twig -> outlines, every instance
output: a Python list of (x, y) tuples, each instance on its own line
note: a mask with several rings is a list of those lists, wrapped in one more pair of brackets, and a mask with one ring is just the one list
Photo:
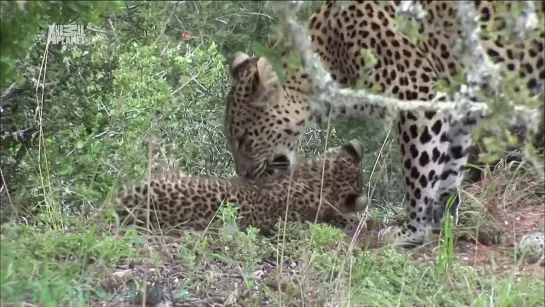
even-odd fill
[(108, 32), (100, 29), (98, 29), (91, 27), (90, 27), (85, 28), (89, 31), (97, 33), (106, 34), (108, 34)]
[(32, 124), (27, 128), (14, 132), (7, 132), (1, 137), (2, 141), (6, 141), (10, 137), (16, 140), (20, 141), (28, 137), (28, 133), (33, 132), (35, 131), (35, 127), (34, 124)]
[(14, 82), (1, 94), (0, 98), (0, 102), (4, 101), (5, 98), (9, 96), (16, 90), (17, 90), (16, 83)]

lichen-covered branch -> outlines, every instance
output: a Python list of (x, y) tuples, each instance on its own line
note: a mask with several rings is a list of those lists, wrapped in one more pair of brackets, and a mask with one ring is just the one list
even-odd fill
[(526, 34), (528, 30), (532, 30), (538, 27), (539, 23), (539, 19), (536, 13), (536, 5), (534, 4), (538, 1), (524, 1), (525, 6), (523, 14), (523, 18), (517, 18), (515, 27), (514, 31), (520, 39), (524, 39)]
[[(301, 60), (311, 79), (317, 105), (325, 101), (338, 103), (357, 102), (384, 108), (387, 116), (393, 117), (401, 110), (435, 110), (450, 113), (452, 120), (460, 120), (466, 117), (468, 113), (474, 116), (489, 116), (492, 112), (485, 102), (472, 102), (464, 92), (469, 90), (469, 94), (473, 93), (471, 88), (462, 86), (462, 95), (457, 95), (453, 102), (425, 101), (402, 101), (397, 99), (374, 94), (364, 89), (341, 89), (322, 64), (318, 55), (313, 52), (310, 41), (305, 28), (298, 23), (296, 17), (297, 9), (300, 5), (299, 1), (289, 1), (287, 2), (274, 2), (273, 7), (282, 21), (285, 31), (288, 35), (290, 45), (300, 54)], [(469, 63), (468, 84), (473, 85), (479, 85), (486, 82), (493, 87), (499, 88), (498, 69), (485, 54), (479, 38), (479, 27), (475, 10), (471, 1), (463, 1), (460, 5), (460, 17), (465, 26), (464, 33), (465, 46), (470, 48), (471, 59)], [(535, 119), (538, 111), (519, 106), (513, 108), (515, 113), (513, 117), (527, 123)]]
[[(450, 112), (458, 113), (458, 116), (464, 116), (469, 111), (476, 113), (481, 112), (484, 116), (487, 109), (486, 103), (476, 103), (468, 101), (461, 103), (431, 101), (402, 101), (395, 98), (386, 97), (382, 95), (373, 94), (366, 90), (362, 89), (355, 90), (351, 89), (340, 89), (329, 73), (322, 64), (318, 55), (313, 52), (309, 38), (304, 27), (298, 24), (295, 15), (296, 11), (290, 2), (275, 2), (274, 5), (278, 15), (284, 18), (284, 24), (286, 32), (289, 33), (290, 42), (295, 50), (299, 52), (303, 64), (308, 73), (311, 78), (316, 100), (319, 105), (321, 101), (334, 101), (337, 103), (344, 103), (348, 101), (355, 101), (385, 108), (387, 116), (395, 116), (398, 110), (447, 110)], [(455, 111), (460, 109), (460, 113)]]
[(427, 13), (422, 7), (420, 3), (412, 1), (401, 1), (399, 5), (399, 9), (398, 14), (400, 13), (408, 16), (417, 20), (425, 17)]
[(486, 84), (493, 89), (495, 93), (499, 93), (499, 65), (493, 63), (486, 54), (480, 38), (481, 32), (480, 26), (478, 20), (479, 17), (474, 7), (474, 3), (469, 1), (460, 1), (458, 4), (457, 18), (462, 28), (462, 50), (458, 50), (466, 53), (469, 56), (463, 57), (466, 60), (464, 64), (467, 71), (466, 80), (468, 83), (468, 87), (462, 87), (460, 94), (474, 96), (481, 85)]
[[(455, 95), (455, 101), (461, 101), (470, 99), (470, 97), (475, 97), (476, 93), (484, 86), (490, 88), (497, 97), (505, 97), (501, 87), (501, 77), (499, 65), (493, 63), (486, 53), (480, 39), (481, 33), (481, 29), (478, 20), (479, 17), (475, 9), (473, 1), (459, 1), (458, 6), (457, 19), (462, 28), (462, 46), (467, 56), (462, 57), (465, 61), (464, 65), (466, 69), (466, 79), (467, 85), (462, 85), (460, 89)], [(508, 100), (503, 101), (508, 107), (512, 106), (515, 111), (511, 120), (512, 125), (524, 126), (527, 131), (533, 131), (539, 126), (540, 118), (540, 109), (533, 110), (518, 106), (513, 106)], [(519, 32), (516, 36), (520, 39), (525, 38), (520, 33), (535, 27), (537, 18), (535, 11), (535, 7), (530, 0), (526, 5), (526, 9), (522, 15), (515, 17), (515, 26), (512, 30), (515, 34)], [(536, 170), (543, 176), (542, 168), (527, 152), (529, 147), (525, 146), (526, 155), (534, 165)]]

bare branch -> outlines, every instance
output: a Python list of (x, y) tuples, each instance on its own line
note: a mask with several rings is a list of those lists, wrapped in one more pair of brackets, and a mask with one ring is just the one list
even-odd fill
[(5, 132), (0, 138), (1, 141), (6, 144), (17, 141), (17, 142), (21, 142), (25, 140), (31, 136), (35, 131), (36, 133), (36, 129), (35, 125), (31, 124), (30, 126), (24, 129), (18, 131), (12, 132)]

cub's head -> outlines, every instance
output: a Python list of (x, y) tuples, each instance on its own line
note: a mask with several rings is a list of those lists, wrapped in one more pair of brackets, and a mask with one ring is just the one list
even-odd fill
[(276, 170), (287, 169), (295, 161), (295, 143), (299, 134), (298, 130), (293, 128), (293, 118), (288, 107), (289, 102), (276, 74), (273, 70), (271, 63), (264, 57), (251, 58), (246, 54), (241, 52), (236, 54), (230, 68), (232, 83), (226, 102), (225, 133), (227, 137), (229, 150), (233, 156), (238, 176), (253, 179), (269, 175)]
[[(364, 154), (364, 149), (362, 144), (358, 140), (353, 140), (338, 147), (331, 148), (323, 154), (312, 159), (299, 161), (293, 168), (293, 172), (292, 177), (294, 181), (303, 182), (312, 190), (321, 190), (323, 198), (343, 213), (348, 213), (363, 210), (367, 204), (367, 198), (364, 192), (362, 169), (361, 167)], [(327, 205), (322, 208), (327, 210)]]

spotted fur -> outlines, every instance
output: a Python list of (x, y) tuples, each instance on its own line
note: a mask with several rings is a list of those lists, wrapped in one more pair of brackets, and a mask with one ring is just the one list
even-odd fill
[[(396, 29), (394, 18), (397, 11), (396, 2), (352, 1), (342, 6), (334, 1), (327, 1), (310, 17), (308, 30), (313, 48), (333, 77), (341, 86), (352, 87), (361, 79), (366, 87), (378, 89), (382, 94), (402, 100), (432, 100), (435, 96), (434, 87), (439, 80), (452, 81), (457, 70), (464, 67), (453, 51), (456, 41), (460, 36), (460, 29), (456, 22), (456, 2), (440, 1), (420, 1), (429, 14), (420, 23), (421, 40), (416, 44)], [(349, 105), (332, 101), (311, 109), (313, 103), (308, 75), (304, 71), (286, 72), (285, 84), (281, 84), (267, 59), (263, 57), (253, 58), (244, 53), (238, 53), (231, 66), (232, 88), (228, 95), (225, 125), (229, 146), (234, 158), (238, 175), (249, 178), (264, 177), (282, 161), (284, 167), (295, 163), (295, 142), (308, 125), (332, 118), (371, 116), (383, 118), (385, 110), (360, 103)], [(385, 233), (393, 242), (403, 244), (423, 244), (431, 228), (443, 222), (447, 200), (454, 195), (455, 201), (450, 212), (456, 219), (459, 205), (457, 190), (461, 182), (471, 143), (471, 134), (482, 118), (469, 115), (461, 121), (454, 121), (447, 115), (433, 111), (419, 112), (399, 112), (396, 124), (402, 157), (408, 216), (402, 224), (389, 228)], [(533, 38), (520, 43), (508, 45), (501, 38), (489, 39), (483, 38), (483, 45), (488, 55), (496, 62), (503, 63), (507, 70), (518, 73), (531, 91), (542, 92), (545, 76), (543, 62), (543, 32), (539, 39)], [(482, 29), (488, 28), (493, 20), (502, 20), (492, 1), (475, 1), (476, 8), (481, 14)], [(378, 61), (367, 70), (365, 60), (361, 53), (362, 49), (370, 50)], [(310, 110), (324, 110), (320, 114)]]
[[(281, 172), (258, 180), (211, 178), (183, 175), (166, 175), (152, 176), (151, 180), (125, 186), (118, 191), (116, 200), (118, 211), (123, 217), (129, 214), (139, 223), (145, 222), (147, 217), (147, 203), (149, 198), (151, 208), (149, 216), (151, 222), (157, 220), (162, 227), (176, 227), (182, 229), (204, 230), (213, 219), (221, 205), (225, 203), (233, 203), (238, 206), (238, 223), (241, 228), (252, 226), (260, 229), (263, 234), (270, 234), (279, 219), (283, 219), (286, 212), (286, 206), (289, 206), (287, 221), (314, 221), (316, 215), (319, 222), (328, 222), (341, 228), (344, 215), (362, 210), (366, 203), (366, 197), (363, 193), (361, 163), (363, 156), (363, 145), (355, 140), (342, 146), (330, 149), (320, 156), (313, 159), (303, 160), (292, 168), (293, 173)], [(324, 200), (318, 213), (320, 198)]]

